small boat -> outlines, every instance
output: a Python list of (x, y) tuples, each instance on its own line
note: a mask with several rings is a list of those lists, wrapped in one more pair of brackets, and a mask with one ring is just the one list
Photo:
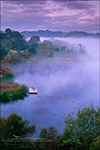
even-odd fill
[(29, 89), (29, 94), (37, 94), (37, 88), (31, 87)]

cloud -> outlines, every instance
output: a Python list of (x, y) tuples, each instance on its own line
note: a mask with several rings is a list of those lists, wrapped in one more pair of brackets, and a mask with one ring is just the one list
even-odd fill
[(86, 2), (74, 1), (76, 2), (72, 1), (74, 2), (69, 2), (67, 3), (67, 7), (71, 8), (72, 9), (76, 9), (83, 10), (83, 9), (87, 10), (91, 8), (92, 7), (93, 9), (93, 5), (89, 4), (91, 3)]
[[(37, 30), (41, 29), (41, 30), (45, 29), (54, 30), (60, 30), (64, 31), (71, 30), (81, 30), (84, 28), (85, 31), (89, 31), (95, 28), (95, 30), (99, 30), (98, 23), (99, 17), (98, 19), (99, 11), (96, 2), (88, 2), (72, 1), (74, 2), (68, 1), (41, 1), (27, 1), (23, 0), (25, 1), (5, 1), (1, 3), (2, 8), (1, 11), (1, 26), (3, 30), (9, 26), (10, 27), (14, 30), (16, 29), (21, 31), (29, 29), (30, 30)], [(91, 29), (89, 26), (88, 28), (88, 24), (90, 26), (91, 24)], [(95, 22), (93, 25), (93, 21), (95, 20)], [(97, 19), (95, 19), (96, 17), (97, 15)], [(90, 19), (90, 23), (89, 21)]]

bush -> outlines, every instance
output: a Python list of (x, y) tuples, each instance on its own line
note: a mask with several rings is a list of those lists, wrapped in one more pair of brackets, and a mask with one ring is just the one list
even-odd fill
[(2, 89), (0, 93), (0, 97), (1, 97), (0, 101), (3, 102), (14, 100), (21, 99), (25, 98), (24, 97), (24, 95), (25, 97), (28, 91), (28, 88), (26, 86), (22, 85), (19, 86), (15, 87), (14, 87), (7, 89)]
[(6, 78), (13, 78), (14, 76), (12, 72), (10, 71), (6, 71), (5, 73), (4, 71), (3, 77)]
[(3, 73), (3, 79), (5, 78), (9, 79), (8, 78), (10, 79), (14, 77), (13, 73), (11, 72), (7, 66), (3, 66), (5, 67), (1, 67), (3, 68), (1, 69)]
[(79, 139), (75, 138), (73, 138), (65, 140), (62, 138), (61, 138), (59, 143), (58, 144), (58, 149), (61, 150), (82, 150), (82, 144)]

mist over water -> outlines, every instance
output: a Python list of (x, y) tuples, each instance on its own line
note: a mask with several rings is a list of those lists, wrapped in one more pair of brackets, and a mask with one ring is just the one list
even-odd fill
[(78, 49), (78, 45), (80, 44), (84, 45), (87, 52), (88, 53), (93, 57), (99, 57), (99, 53), (100, 43), (100, 39), (99, 38), (85, 37), (81, 38), (83, 37), (78, 38), (74, 38), (70, 37), (65, 38), (61, 37), (63, 38), (57, 37), (53, 38), (55, 39), (49, 38), (40, 38), (40, 39), (42, 43), (45, 39), (47, 40), (51, 40), (49, 41), (56, 40), (63, 41), (64, 44), (62, 44), (70, 48), (74, 48), (76, 51)]
[[(100, 40), (91, 38), (87, 39), (85, 39), (67, 38), (67, 42), (63, 37), (62, 40), (66, 43), (77, 45), (80, 43), (84, 45), (85, 45), (86, 51), (93, 57), (89, 57), (78, 60), (55, 59), (55, 58), (35, 60), (36, 61), (28, 61), (28, 62), (15, 65), (9, 65), (10, 69), (14, 72), (15, 78), (15, 82), (19, 83), (20, 84), (24, 84), (29, 87), (34, 86), (32, 87), (37, 87), (38, 91), (38, 95), (28, 95), (30, 96), (24, 98), (24, 100), (20, 100), (7, 104), (2, 104), (1, 107), (1, 116), (5, 115), (7, 117), (11, 112), (16, 113), (26, 119), (30, 120), (30, 124), (35, 124), (37, 129), (37, 133), (38, 133), (40, 128), (47, 127), (50, 125), (54, 125), (59, 131), (60, 132), (62, 132), (64, 128), (64, 120), (68, 113), (70, 113), (74, 116), (78, 109), (82, 106), (89, 106), (92, 104), (96, 107), (100, 106), (99, 105), (99, 41)], [(33, 135), (36, 136), (38, 135)]]
[[(85, 46), (85, 48), (87, 52), (88, 53), (93, 57), (99, 57), (99, 52), (100, 42), (100, 38), (87, 37), (83, 37), (82, 39), (82, 37), (78, 38), (66, 37), (68, 38), (62, 37), (63, 38), (59, 37), (52, 37), (54, 38), (50, 37), (51, 38), (47, 37), (40, 37), (40, 41), (43, 42), (44, 40), (48, 40), (52, 42), (56, 41), (57, 40), (61, 41), (60, 45), (62, 42), (62, 46), (67, 46), (68, 48), (72, 48), (76, 50), (79, 48), (79, 44), (83, 44), (81, 45)], [(29, 41), (31, 37), (29, 37), (25, 40)], [(57, 45), (59, 43), (58, 41)]]

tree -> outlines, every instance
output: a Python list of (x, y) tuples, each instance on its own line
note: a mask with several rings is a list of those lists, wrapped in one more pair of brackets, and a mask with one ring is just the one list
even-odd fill
[(13, 61), (13, 59), (11, 55), (9, 54), (8, 54), (4, 57), (4, 61), (7, 63), (12, 63)]
[(81, 144), (82, 142), (82, 150), (88, 150), (91, 143), (92, 143), (93, 139), (100, 135), (100, 109), (97, 109), (97, 110), (92, 106), (90, 107), (86, 107), (82, 109), (78, 110), (76, 117), (77, 118), (74, 118), (69, 114), (65, 120), (65, 126), (64, 133), (62, 139), (66, 141), (66, 145), (68, 141), (70, 139), (72, 142), (74, 138), (78, 139)]
[(13, 32), (12, 31), (10, 28), (7, 28), (5, 31), (6, 34), (9, 35)]
[(6, 139), (13, 138), (13, 135), (24, 137), (28, 136), (31, 137), (35, 132), (35, 125), (29, 126), (29, 121), (27, 120), (22, 120), (21, 116), (16, 115), (18, 114), (13, 114), (13, 112), (7, 119), (4, 117), (0, 118), (0, 131), (1, 139)]
[(100, 134), (98, 137), (94, 139), (93, 143), (91, 143), (90, 148), (90, 150), (100, 150)]
[(58, 52), (59, 52), (59, 48), (55, 48), (54, 50)]
[(43, 56), (47, 56), (48, 57), (54, 50), (52, 48), (52, 43), (49, 41), (46, 40), (44, 41), (38, 45), (37, 52), (38, 55)]
[(41, 138), (45, 138), (46, 140), (50, 140), (55, 141), (58, 134), (58, 130), (53, 126), (51, 126), (47, 128), (42, 128), (40, 132), (40, 136)]
[(35, 49), (37, 49), (38, 45), (38, 43), (35, 43), (30, 46), (31, 47)]
[(66, 48), (68, 47), (64, 46), (62, 48), (61, 46), (61, 51), (66, 51)]
[(8, 52), (2, 47), (0, 47), (0, 56), (2, 60), (5, 56), (6, 56)]
[(32, 47), (31, 46), (28, 50), (28, 52), (32, 54), (36, 54), (36, 50)]
[(1, 47), (3, 47), (6, 51), (10, 52), (9, 51), (13, 46), (13, 42), (10, 40), (6, 38), (7, 39), (1, 39)]
[(1, 32), (0, 33), (0, 44), (5, 50), (10, 51), (8, 50), (13, 49), (17, 51), (26, 50), (28, 48), (28, 44), (27, 43), (23, 37), (20, 33), (16, 31), (12, 31), (11, 29), (7, 28), (5, 31), (5, 33)]
[(40, 42), (40, 37), (38, 36), (32, 36), (28, 43), (30, 44), (28, 45), (32, 45), (32, 44)]
[(79, 139), (78, 140), (75, 136), (75, 138), (72, 138), (65, 140), (62, 138), (64, 137), (60, 138), (60, 140), (58, 144), (58, 150), (82, 150), (82, 144)]
[(4, 61), (8, 63), (16, 63), (20, 62), (21, 58), (20, 54), (16, 51), (12, 50), (10, 50), (8, 54), (4, 57)]
[(16, 49), (18, 51), (24, 50), (28, 48), (27, 42), (23, 39), (23, 37), (19, 32), (15, 31), (13, 31), (12, 34), (12, 36), (10, 40), (13, 42), (13, 48), (11, 49)]

